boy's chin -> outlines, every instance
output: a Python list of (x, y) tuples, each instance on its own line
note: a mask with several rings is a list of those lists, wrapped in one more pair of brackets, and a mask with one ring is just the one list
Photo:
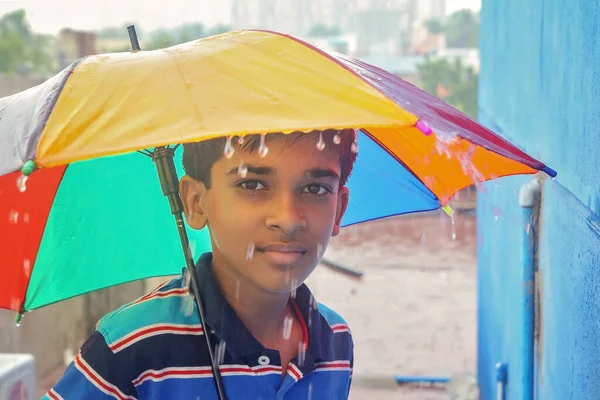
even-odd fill
[[(295, 291), (304, 281), (310, 273), (297, 267), (278, 267), (269, 266), (267, 269), (271, 270), (254, 277), (255, 284), (263, 289), (264, 291), (272, 293), (290, 293)], [(277, 269), (274, 271), (271, 269)]]

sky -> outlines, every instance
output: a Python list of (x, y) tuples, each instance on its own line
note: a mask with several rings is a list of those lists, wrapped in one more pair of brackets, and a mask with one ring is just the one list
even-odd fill
[[(163, 27), (168, 28), (191, 22), (201, 22), (208, 26), (230, 22), (230, 12), (232, 0), (101, 0), (97, 1), (87, 0), (0, 0), (0, 14), (21, 8), (26, 10), (29, 22), (35, 32), (55, 34), (64, 27), (85, 30), (96, 30), (105, 27), (121, 26), (126, 23), (134, 22), (140, 29), (151, 30)], [(463, 8), (480, 9), (481, 0), (447, 0), (447, 13)]]

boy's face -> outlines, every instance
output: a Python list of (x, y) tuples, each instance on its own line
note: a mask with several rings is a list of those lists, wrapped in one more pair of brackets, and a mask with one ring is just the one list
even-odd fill
[[(345, 187), (340, 187), (340, 146), (328, 141), (324, 150), (320, 151), (315, 147), (319, 136), (310, 134), (267, 135), (268, 154), (261, 158), (258, 151), (249, 152), (237, 149), (231, 158), (221, 157), (213, 166), (211, 172), (211, 187), (207, 190), (203, 184), (185, 176), (180, 186), (188, 222), (192, 228), (200, 229), (207, 225), (211, 233), (214, 261), (233, 272), (241, 279), (269, 292), (289, 292), (301, 284), (315, 268), (328, 244), (331, 236), (339, 234), (341, 220), (348, 204), (349, 190)], [(247, 170), (245, 177), (239, 171), (241, 163)]]

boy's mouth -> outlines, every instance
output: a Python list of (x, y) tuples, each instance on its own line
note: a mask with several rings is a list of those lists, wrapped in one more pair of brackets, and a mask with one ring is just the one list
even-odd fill
[(283, 266), (288, 266), (297, 262), (307, 251), (305, 246), (296, 242), (290, 243), (276, 243), (257, 249), (258, 252), (262, 254), (273, 264)]

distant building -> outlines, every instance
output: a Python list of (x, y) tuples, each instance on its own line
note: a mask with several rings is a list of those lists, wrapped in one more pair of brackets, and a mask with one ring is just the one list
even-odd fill
[(65, 28), (59, 32), (57, 44), (58, 59), (59, 67), (63, 68), (69, 65), (78, 59), (88, 55), (97, 54), (96, 43), (96, 37), (93, 32), (81, 31)]
[(357, 40), (357, 54), (366, 54), (371, 45), (385, 41), (393, 42), (393, 53), (399, 55), (408, 53), (412, 43), (412, 28), (414, 20), (418, 17), (418, 0), (260, 0), (233, 0), (232, 11), (232, 23), (235, 28), (248, 29), (256, 28), (272, 30), (298, 36), (305, 37), (313, 27), (320, 25), (339, 30), (343, 34), (356, 34)]

